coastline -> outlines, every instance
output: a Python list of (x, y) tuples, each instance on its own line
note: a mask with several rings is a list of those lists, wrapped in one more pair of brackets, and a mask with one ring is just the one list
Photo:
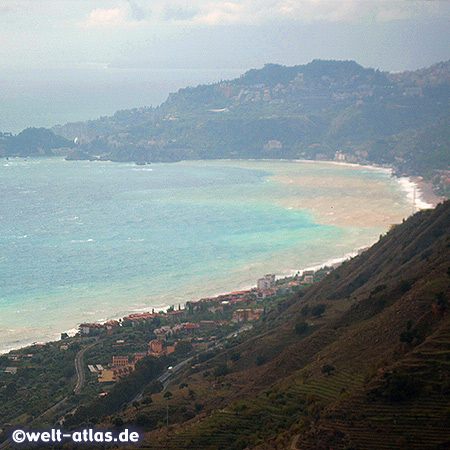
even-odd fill
[(375, 165), (350, 163), (334, 161), (295, 160), (301, 162), (320, 162), (352, 167), (360, 167), (372, 170), (375, 170), (389, 174), (397, 179), (402, 187), (405, 191), (408, 198), (413, 206), (417, 208), (417, 210), (435, 208), (440, 203), (445, 200), (445, 198), (437, 195), (434, 190), (432, 184), (424, 180), (424, 178), (420, 176), (397, 177), (397, 176), (393, 174), (393, 167), (388, 167)]
[[(403, 190), (406, 194), (406, 196), (411, 204), (418, 209), (422, 209), (425, 207), (433, 207), (429, 201), (429, 197), (426, 197), (424, 192), (427, 185), (422, 179), (405, 178), (402, 185)], [(368, 247), (363, 245), (361, 248), (353, 252), (344, 254), (342, 257), (325, 260), (324, 262), (305, 267), (305, 268), (285, 270), (277, 276), (277, 279), (284, 278), (306, 270), (316, 270), (322, 267), (339, 263), (358, 254), (359, 250)], [(334, 161), (293, 160), (267, 160), (271, 162), (277, 161), (293, 163), (292, 162), (322, 163), (354, 167), (360, 167), (385, 173), (393, 173), (390, 168), (367, 165), (363, 165)], [(8, 352), (33, 345), (35, 341), (21, 344), (18, 346), (12, 346), (7, 350), (3, 351)], [(53, 338), (49, 337), (43, 342), (51, 342), (58, 341), (58, 336), (60, 332), (54, 334)], [(155, 311), (164, 311), (172, 306), (168, 304), (160, 307), (154, 307)], [(103, 322), (123, 317), (121, 313), (120, 315), (100, 320)], [(77, 331), (74, 327), (69, 330), (61, 331), (61, 333), (68, 332), (72, 334)], [(226, 294), (237, 288), (231, 287), (229, 290), (216, 295)], [(416, 203), (412, 203), (414, 191), (416, 190)], [(237, 290), (246, 290), (251, 288), (247, 285)], [(128, 309), (129, 313), (139, 312), (136, 309)], [(138, 309), (142, 311), (149, 309), (144, 307)], [(207, 164), (210, 160), (203, 160), (202, 162)], [(417, 202), (420, 198), (422, 203)], [(403, 179), (395, 178), (399, 181)], [(235, 162), (238, 160), (229, 160)], [(253, 160), (257, 162), (262, 160)], [(175, 303), (184, 303), (181, 301)], [(258, 275), (262, 276), (263, 272)], [(228, 160), (221, 160), (227, 162)]]
[[(313, 271), (315, 272), (327, 267), (336, 268), (345, 261), (357, 255), (360, 251), (349, 253), (342, 257), (330, 259), (323, 263), (297, 270), (292, 270), (291, 272), (274, 276), (277, 281), (289, 278), (298, 274), (300, 276), (307, 271)], [(9, 353), (35, 346), (60, 343), (65, 340), (60, 337), (56, 337), (45, 341), (38, 341), (32, 342), (0, 352), (0, 356), (8, 355)], [(104, 324), (111, 321), (121, 321), (132, 315), (149, 314), (148, 308), (143, 308), (140, 310), (129, 311), (128, 316), (119, 316), (103, 320), (92, 322), (94, 324)], [(252, 286), (246, 286), (220, 293), (214, 294), (208, 298), (217, 298), (223, 296), (230, 296), (237, 292), (249, 292), (256, 289), (256, 284)], [(152, 308), (156, 314), (165, 314), (176, 304), (164, 306), (165, 307)], [(72, 338), (78, 335), (80, 324), (78, 324), (78, 328), (75, 328), (57, 333), (60, 335), (66, 333)], [(181, 304), (183, 310), (185, 310), (186, 302)], [(203, 299), (198, 299), (194, 301), (199, 301)], [(261, 274), (261, 278), (265, 275)]]
[(437, 195), (434, 190), (432, 184), (424, 180), (423, 177), (416, 176), (412, 176), (408, 178), (410, 182), (416, 190), (417, 199), (427, 205), (426, 207), (419, 207), (419, 209), (427, 209), (434, 208), (440, 203), (445, 200), (445, 198)]

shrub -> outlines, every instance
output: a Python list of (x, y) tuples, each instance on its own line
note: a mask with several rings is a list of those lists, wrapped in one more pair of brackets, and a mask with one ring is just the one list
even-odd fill
[(329, 364), (326, 364), (322, 366), (322, 373), (327, 374), (329, 376), (335, 369), (335, 367)]
[(324, 313), (326, 309), (326, 305), (322, 303), (315, 306), (311, 309), (311, 312), (314, 317), (320, 317)]
[(148, 428), (153, 427), (156, 425), (155, 420), (147, 414), (141, 413), (136, 416), (135, 421), (136, 426), (144, 428)]
[(227, 375), (229, 373), (228, 368), (226, 364), (219, 364), (214, 370), (214, 375), (215, 377), (219, 377)]
[(302, 307), (301, 311), (300, 311), (302, 316), (305, 317), (309, 314), (310, 310), (309, 306), (307, 304)]
[(304, 334), (307, 330), (308, 329), (308, 325), (306, 322), (302, 321), (303, 322), (297, 322), (295, 326), (295, 330), (296, 334), (300, 335)]
[(241, 355), (241, 353), (240, 352), (236, 352), (234, 353), (230, 356), (230, 360), (234, 362), (235, 362), (240, 359)]
[(259, 355), (257, 356), (255, 361), (257, 366), (261, 366), (265, 364), (267, 361), (265, 357), (261, 355)]

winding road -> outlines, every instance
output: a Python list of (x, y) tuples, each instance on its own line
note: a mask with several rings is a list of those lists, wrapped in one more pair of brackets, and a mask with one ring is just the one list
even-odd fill
[(75, 394), (79, 393), (83, 387), (85, 380), (84, 360), (83, 359), (84, 355), (87, 351), (93, 347), (98, 344), (98, 337), (95, 342), (85, 347), (78, 352), (75, 358), (75, 366), (77, 377), (77, 382), (73, 390)]
[[(83, 357), (86, 352), (94, 346), (98, 344), (98, 337), (96, 341), (80, 350), (76, 355), (74, 362), (77, 376), (77, 381), (73, 391), (76, 394), (78, 394), (84, 386), (85, 378), (84, 364)], [(33, 423), (40, 419), (47, 414), (52, 412), (56, 410), (66, 402), (68, 397), (67, 396), (46, 410), (22, 428), (26, 429), (34, 424)], [(5, 449), (12, 445), (12, 441), (10, 437), (0, 445), (0, 450)]]

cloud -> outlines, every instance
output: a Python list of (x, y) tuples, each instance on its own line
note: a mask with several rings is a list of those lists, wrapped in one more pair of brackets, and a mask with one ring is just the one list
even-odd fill
[(104, 9), (98, 8), (91, 11), (83, 25), (88, 28), (99, 27), (108, 27), (122, 25), (127, 22), (127, 11), (123, 8), (116, 7), (118, 8)]
[(292, 20), (305, 23), (321, 21), (334, 23), (341, 22), (354, 23), (369, 20), (382, 22), (407, 19), (420, 16), (439, 17), (441, 8), (447, 9), (450, 2), (417, 2), (394, 0), (381, 0), (376, 1), (364, 0), (345, 0), (341, 1), (325, 0), (197, 0), (195, 9), (183, 7), (176, 3), (167, 5), (167, 0), (162, 13), (163, 20), (181, 21), (186, 24), (222, 25), (231, 24), (248, 24), (257, 25), (278, 20)]
[(144, 23), (151, 12), (149, 10), (145, 10), (137, 4), (135, 0), (126, 0), (118, 2), (117, 6), (112, 8), (94, 8), (82, 22), (77, 25), (86, 28), (99, 28), (125, 26), (133, 26), (139, 23)]
[(178, 5), (174, 5), (166, 8), (163, 16), (166, 21), (172, 20), (177, 21), (184, 21), (192, 19), (199, 14), (200, 10), (197, 8), (193, 8), (183, 7)]
[(129, 7), (130, 8), (132, 17), (137, 21), (141, 21), (146, 19), (147, 18), (147, 14), (144, 10), (144, 9), (139, 6), (135, 1), (131, 0), (127, 0)]

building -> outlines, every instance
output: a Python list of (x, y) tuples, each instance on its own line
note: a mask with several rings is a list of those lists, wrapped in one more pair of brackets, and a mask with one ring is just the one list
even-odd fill
[(126, 366), (122, 367), (116, 367), (105, 369), (99, 373), (98, 382), (114, 382), (129, 375), (133, 370), (135, 366)]
[(215, 321), (211, 321), (205, 320), (199, 322), (199, 327), (202, 329), (213, 329), (217, 327), (217, 323)]
[(90, 332), (90, 324), (84, 324), (84, 323), (79, 325), (79, 330), (80, 334), (85, 335), (89, 334)]
[(154, 332), (158, 339), (165, 339), (172, 334), (172, 328), (170, 325), (166, 325), (154, 330)]
[(260, 318), (263, 313), (263, 309), (237, 309), (233, 314), (233, 316), (232, 321), (236, 323), (242, 322), (246, 322), (250, 321), (257, 320)]
[(187, 333), (191, 334), (196, 332), (198, 330), (199, 326), (198, 324), (189, 323), (189, 322), (183, 324), (183, 330)]
[(274, 286), (275, 284), (275, 275), (273, 274), (269, 274), (257, 280), (257, 289), (261, 291), (261, 290), (265, 290), (270, 288)]
[(104, 325), (109, 335), (113, 334), (115, 329), (118, 327), (119, 327), (119, 322), (116, 320), (113, 320), (106, 322)]
[(141, 322), (150, 320), (158, 316), (158, 314), (156, 313), (152, 313), (146, 312), (144, 313), (136, 313), (130, 314), (130, 315), (123, 318), (124, 322), (131, 322), (132, 326), (133, 326)]
[(79, 332), (81, 335), (96, 334), (101, 331), (105, 331), (105, 327), (103, 324), (95, 323), (84, 323), (79, 325)]
[(113, 356), (113, 361), (112, 366), (115, 367), (119, 367), (128, 366), (130, 365), (129, 358), (128, 356)]
[(149, 356), (159, 357), (164, 355), (168, 355), (174, 352), (175, 350), (176, 344), (174, 345), (167, 345), (162, 341), (158, 339), (149, 342), (149, 346), (148, 353)]
[(140, 360), (141, 360), (147, 356), (147, 353), (143, 352), (138, 352), (140, 353), (135, 353), (134, 355), (134, 359), (135, 363)]
[(97, 365), (98, 373), (98, 382), (114, 382), (130, 374), (135, 368), (134, 363), (130, 363), (129, 356), (113, 356), (113, 361), (111, 367), (105, 370), (101, 365)]

